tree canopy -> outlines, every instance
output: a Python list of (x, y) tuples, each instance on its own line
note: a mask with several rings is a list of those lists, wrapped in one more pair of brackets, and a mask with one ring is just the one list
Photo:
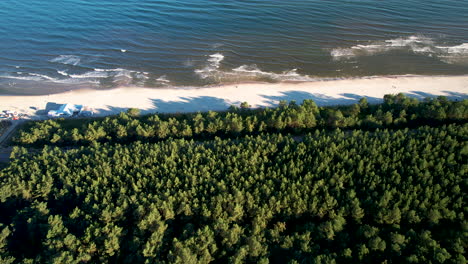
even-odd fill
[[(0, 173), (0, 263), (311, 263), (465, 263), (467, 239), (466, 204), (468, 145), (468, 128), (466, 112), (466, 101), (454, 102), (440, 98), (419, 102), (391, 95), (380, 105), (369, 105), (363, 102), (350, 107), (320, 108), (307, 99), (302, 105), (284, 104), (277, 109), (252, 110), (240, 109), (230, 112), (214, 112), (167, 116), (156, 115), (133, 117), (126, 114), (87, 122), (89, 133), (64, 121), (58, 120), (30, 124), (17, 139), (19, 145), (14, 147), (11, 161)], [(166, 124), (165, 136), (153, 141), (141, 135), (148, 131), (150, 124), (159, 129)], [(50, 132), (61, 130), (56, 142), (47, 143), (44, 130)], [(21, 135), (37, 135), (39, 139), (33, 142), (21, 143)], [(61, 147), (65, 138), (79, 144)], [(314, 115), (299, 118), (301, 110)], [(116, 121), (113, 131), (106, 127)], [(135, 126), (133, 132), (126, 126)], [(445, 116), (439, 114), (444, 108)]]

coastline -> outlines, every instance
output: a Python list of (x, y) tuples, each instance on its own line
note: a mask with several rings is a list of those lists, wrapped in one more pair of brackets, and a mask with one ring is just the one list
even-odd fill
[(9, 110), (29, 115), (33, 119), (40, 119), (45, 117), (47, 105), (68, 103), (85, 105), (94, 109), (96, 115), (101, 116), (117, 114), (130, 108), (139, 108), (143, 114), (156, 112), (165, 113), (206, 111), (212, 110), (217, 111), (225, 110), (231, 105), (238, 105), (243, 102), (247, 102), (253, 107), (275, 107), (280, 100), (296, 100), (299, 104), (305, 99), (312, 99), (320, 106), (350, 104), (357, 102), (361, 97), (367, 97), (370, 103), (380, 102), (385, 94), (391, 94), (404, 93), (409, 96), (421, 99), (430, 96), (446, 96), (452, 99), (463, 99), (468, 98), (468, 75), (454, 76), (425, 76), (406, 75), (402, 76), (373, 76), (343, 79), (323, 80), (308, 82), (288, 82), (272, 83), (252, 82), (204, 87), (191, 87), (157, 88), (125, 87), (106, 90), (80, 89), (67, 92), (47, 95), (0, 95), (0, 110)]

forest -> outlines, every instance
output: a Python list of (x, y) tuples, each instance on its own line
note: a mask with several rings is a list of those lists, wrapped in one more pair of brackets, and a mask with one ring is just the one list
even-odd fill
[(419, 101), (400, 95), (388, 95), (380, 105), (368, 105), (365, 99), (352, 106), (317, 107), (313, 101), (282, 103), (278, 108), (264, 109), (233, 108), (225, 112), (141, 116), (134, 110), (112, 117), (84, 120), (85, 124), (70, 120), (52, 120), (27, 124), (16, 136), (10, 162), (0, 172), (0, 263), (466, 263), (468, 232), (466, 197), (468, 168), (468, 100), (452, 101), (442, 98)]

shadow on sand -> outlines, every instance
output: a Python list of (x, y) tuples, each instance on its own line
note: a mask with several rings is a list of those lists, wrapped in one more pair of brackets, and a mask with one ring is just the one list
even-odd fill
[[(158, 99), (151, 99), (153, 103), (153, 107), (149, 109), (142, 109), (140, 113), (145, 114), (158, 112), (161, 113), (177, 113), (215, 111), (220, 111), (227, 110), (231, 104), (238, 105), (242, 102), (231, 102), (221, 98), (206, 96), (198, 97), (182, 97), (177, 101), (166, 101)], [(278, 96), (262, 95), (263, 99), (261, 107), (274, 107), (278, 105), (279, 101), (284, 100), (289, 102), (294, 100), (299, 104), (306, 99), (311, 99), (315, 101), (318, 106), (347, 105), (357, 103), (361, 98), (366, 97), (369, 103), (374, 104), (381, 103), (384, 98), (379, 98), (347, 93), (340, 94), (340, 98), (332, 97), (322, 94), (317, 94), (301, 91), (287, 91)], [(107, 108), (95, 109), (98, 116), (109, 115), (121, 112), (126, 112), (129, 108), (123, 108), (107, 106)], [(409, 97), (416, 98), (420, 100), (429, 97), (436, 97), (440, 96), (419, 91), (413, 91), (409, 93), (404, 93)], [(468, 94), (445, 91), (446, 97), (452, 100), (462, 100), (468, 98)], [(59, 105), (51, 102), (48, 103), (45, 111), (51, 110)]]
[[(360, 100), (363, 96), (355, 94), (342, 94), (343, 97), (338, 98), (332, 97), (322, 94), (315, 94), (307, 92), (301, 91), (289, 91), (287, 92), (282, 92), (282, 96), (274, 96), (262, 95), (266, 100), (262, 101), (267, 105), (273, 107), (278, 105), (279, 101), (285, 100), (286, 101), (295, 101), (299, 104), (303, 102), (303, 100), (307, 99), (311, 99), (319, 106), (344, 105), (354, 104)], [(371, 97), (366, 96), (369, 103), (379, 103), (382, 99)]]
[[(157, 112), (175, 113), (178, 112), (196, 112), (198, 111), (205, 112), (210, 110), (215, 111), (219, 111), (226, 110), (231, 104), (225, 100), (220, 98), (207, 96), (203, 96), (199, 97), (192, 97), (194, 98), (186, 97), (180, 97), (181, 101), (172, 102), (170, 101), (165, 101), (158, 99), (152, 99), (153, 104)], [(241, 103), (242, 102), (237, 102), (236, 105)]]

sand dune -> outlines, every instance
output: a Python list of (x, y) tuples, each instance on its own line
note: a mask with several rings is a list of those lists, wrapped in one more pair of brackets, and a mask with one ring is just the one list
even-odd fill
[(249, 83), (200, 88), (156, 89), (129, 87), (110, 90), (94, 90), (82, 89), (64, 93), (38, 96), (24, 96), (0, 95), (0, 110), (12, 110), (38, 117), (44, 113), (47, 106), (66, 103), (83, 104), (94, 108), (97, 115), (108, 115), (118, 113), (132, 107), (141, 109), (143, 113), (156, 112), (187, 112), (217, 110), (225, 110), (231, 105), (237, 105), (245, 101), (250, 103), (254, 107), (273, 107), (281, 100), (295, 100), (300, 103), (305, 99), (313, 99), (319, 106), (356, 103), (361, 97), (367, 97), (370, 102), (379, 102), (385, 94), (394, 94), (402, 92), (410, 96), (420, 98), (443, 95), (453, 99), (461, 99), (468, 98), (468, 76), (389, 76), (342, 80), (293, 83)]

